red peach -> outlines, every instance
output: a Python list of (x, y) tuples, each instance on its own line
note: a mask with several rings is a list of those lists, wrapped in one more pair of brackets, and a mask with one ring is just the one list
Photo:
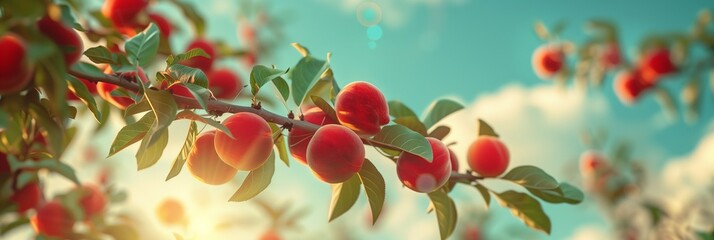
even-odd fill
[(184, 220), (185, 216), (185, 211), (182, 203), (175, 199), (171, 198), (167, 198), (162, 201), (156, 208), (156, 215), (160, 222), (166, 225), (175, 225), (180, 223)]
[(198, 48), (203, 50), (206, 54), (210, 56), (210, 58), (200, 56), (189, 59), (180, 63), (190, 67), (199, 68), (205, 72), (209, 72), (212, 68), (212, 67), (217, 55), (217, 51), (215, 45), (209, 41), (204, 39), (196, 39), (187, 46), (186, 51)]
[(172, 84), (167, 88), (172, 94), (189, 98), (194, 98), (194, 97), (188, 89), (187, 87), (186, 87), (182, 84)]
[(199, 135), (196, 139), (192, 150), (189, 154), (187, 160), (187, 167), (190, 173), (197, 179), (202, 182), (213, 185), (220, 185), (230, 181), (234, 177), (238, 170), (223, 162), (216, 152), (214, 145), (214, 139), (217, 131), (209, 131)]
[(104, 16), (111, 20), (114, 25), (119, 28), (133, 28), (136, 24), (136, 17), (142, 12), (146, 9), (149, 3), (147, 0), (106, 0), (103, 5), (101, 11)]
[(84, 185), (79, 188), (79, 190), (82, 195), (79, 202), (84, 212), (84, 218), (89, 219), (103, 212), (106, 206), (107, 202), (106, 196), (100, 189), (100, 188), (94, 185)]
[(54, 41), (64, 54), (64, 59), (66, 66), (70, 66), (77, 62), (81, 57), (84, 50), (82, 40), (76, 31), (60, 22), (53, 20), (48, 16), (44, 16), (41, 20), (37, 22), (38, 29), (46, 36)]
[(259, 240), (280, 240), (282, 239), (278, 233), (274, 230), (269, 230), (265, 232), (260, 236)]
[(467, 157), (468, 164), (470, 168), (481, 176), (486, 177), (496, 177), (504, 173), (508, 166), (509, 162), (509, 152), (505, 144), (496, 137), (488, 136), (479, 136), (470, 146), (468, 150)]
[(338, 119), (341, 124), (350, 128), (361, 135), (369, 136), (376, 135), (381, 130), (381, 126), (389, 123), (389, 109), (384, 95), (373, 85), (367, 82), (359, 81), (348, 84), (343, 88), (337, 96), (335, 105)]
[(623, 103), (630, 104), (634, 103), (641, 95), (643, 93), (649, 89), (654, 86), (651, 82), (648, 82), (643, 79), (642, 74), (637, 70), (632, 71), (623, 71), (618, 74), (615, 78), (614, 83), (614, 88), (615, 92), (618, 97)]
[(649, 83), (653, 84), (657, 82), (659, 78), (665, 75), (676, 72), (677, 68), (673, 62), (670, 53), (668, 49), (664, 48), (659, 48), (647, 52), (643, 57), (640, 64), (642, 68), (642, 75), (644, 80)]
[(559, 45), (544, 45), (538, 48), (537, 48), (532, 57), (532, 65), (534, 70), (539, 77), (543, 79), (550, 79), (556, 74), (562, 70), (565, 64), (565, 57), (563, 52)]
[(38, 209), (36, 215), (32, 217), (30, 221), (33, 228), (38, 234), (41, 234), (46, 236), (60, 238), (62, 239), (67, 238), (72, 234), (73, 228), (75, 222), (74, 217), (58, 200), (54, 200), (47, 203)]
[(455, 172), (459, 170), (459, 164), (458, 159), (454, 151), (450, 148), (448, 149), (450, 158), (451, 166), (451, 170)]
[(256, 169), (265, 163), (273, 150), (272, 130), (266, 121), (256, 114), (244, 112), (240, 112), (228, 117), (223, 123), (230, 131), (235, 138), (234, 140), (221, 131), (217, 131), (214, 141), (216, 152), (225, 163), (239, 170), (250, 171)]
[[(290, 151), (291, 155), (299, 162), (303, 164), (307, 164), (306, 156), (308, 143), (310, 142), (314, 133), (302, 130), (297, 128), (293, 128), (288, 135), (288, 144)], [(313, 107), (304, 113), (304, 120), (310, 123), (321, 125), (333, 124), (337, 124), (337, 122), (326, 116), (326, 115), (321, 109), (317, 107)]]
[(43, 199), (42, 190), (37, 182), (31, 182), (14, 192), (14, 193), (10, 198), (18, 207), (17, 211), (20, 213), (23, 213), (30, 209), (33, 209), (39, 206)]
[(223, 68), (210, 71), (207, 75), (209, 88), (216, 98), (220, 99), (233, 100), (240, 92), (242, 88), (243, 84), (240, 78), (232, 71), (228, 69)]
[(419, 156), (406, 152), (402, 152), (397, 161), (396, 165), (397, 175), (401, 182), (407, 187), (417, 192), (426, 193), (432, 192), (443, 186), (449, 179), (451, 171), (451, 162), (448, 148), (439, 140), (431, 137), (426, 137), (432, 150), (433, 161), (431, 163)]
[(163, 16), (155, 13), (150, 13), (149, 15), (149, 19), (156, 24), (163, 38), (167, 38), (171, 36), (171, 33), (173, 28), (171, 23)]
[(360, 170), (364, 161), (365, 151), (363, 144), (359, 136), (354, 132), (348, 128), (340, 125), (333, 124), (329, 124), (319, 128), (315, 133), (308, 144), (306, 152), (306, 157), (308, 165), (314, 174), (321, 180), (328, 183), (339, 183), (347, 180)]
[(3, 57), (0, 58), (0, 94), (4, 94), (17, 92), (25, 88), (31, 80), (32, 72), (29, 62), (27, 60), (27, 48), (25, 42), (17, 35), (11, 33), (0, 36), (0, 52), (2, 52)]

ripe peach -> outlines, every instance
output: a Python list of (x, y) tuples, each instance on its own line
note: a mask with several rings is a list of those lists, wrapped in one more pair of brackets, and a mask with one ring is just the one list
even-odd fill
[(451, 170), (455, 172), (459, 170), (459, 163), (456, 155), (454, 151), (450, 148), (448, 148), (450, 159), (451, 166)]
[(432, 192), (444, 185), (449, 179), (451, 171), (451, 162), (448, 149), (440, 140), (430, 137), (426, 137), (432, 150), (433, 161), (430, 163), (425, 159), (419, 156), (406, 152), (402, 152), (397, 161), (396, 165), (397, 175), (401, 182), (407, 187), (417, 192), (426, 193)]
[(39, 206), (43, 199), (42, 190), (37, 182), (31, 182), (14, 192), (10, 199), (13, 202), (18, 206), (17, 210), (19, 213), (23, 213), (30, 209), (33, 209)]
[(94, 216), (103, 212), (107, 204), (107, 200), (105, 195), (100, 188), (95, 185), (84, 185), (79, 188), (80, 193), (81, 191), (82, 196), (79, 203), (83, 210), (85, 219), (90, 219)]
[(62, 205), (59, 200), (54, 200), (47, 203), (38, 209), (36, 215), (32, 217), (30, 221), (33, 228), (38, 234), (62, 239), (67, 238), (72, 234), (73, 228), (75, 222), (74, 217), (69, 210)]
[(194, 97), (188, 89), (189, 88), (187, 88), (181, 84), (172, 84), (167, 88), (172, 94), (189, 98), (194, 98)]
[(134, 103), (134, 100), (128, 97), (120, 96), (112, 96), (110, 93), (119, 87), (116, 85), (104, 82), (100, 82), (96, 84), (98, 95), (104, 99), (108, 102), (120, 109), (126, 109), (130, 105)]
[(184, 220), (185, 216), (185, 211), (182, 203), (175, 199), (171, 198), (167, 198), (162, 201), (156, 208), (156, 215), (160, 222), (166, 225), (175, 225), (180, 223)]
[(642, 68), (642, 75), (644, 80), (650, 84), (654, 84), (660, 77), (677, 71), (677, 68), (673, 62), (670, 53), (668, 49), (664, 48), (659, 48), (647, 52), (643, 57), (640, 64)]
[(532, 65), (534, 70), (539, 77), (543, 79), (551, 79), (555, 75), (562, 70), (565, 65), (565, 57), (563, 52), (560, 46), (556, 45), (544, 45), (538, 48), (537, 48), (532, 57)]
[[(94, 83), (90, 81), (83, 79), (80, 78), (79, 80), (85, 85), (87, 89), (90, 94), (96, 94), (97, 92), (97, 83)], [(74, 93), (74, 92), (68, 90), (67, 95), (67, 100), (80, 100)]]
[(186, 51), (197, 48), (202, 49), (206, 54), (210, 56), (210, 58), (200, 56), (189, 59), (180, 63), (190, 67), (199, 68), (205, 72), (209, 72), (212, 68), (212, 67), (217, 55), (216, 50), (217, 52), (215, 45), (209, 41), (204, 39), (196, 39), (187, 46)]
[(29, 83), (31, 79), (32, 73), (30, 65), (27, 59), (27, 48), (23, 40), (15, 34), (9, 33), (0, 37), (0, 52), (2, 52), (3, 57), (0, 58), (0, 94), (12, 93), (17, 92), (25, 88)]
[(207, 74), (209, 88), (216, 98), (220, 99), (233, 100), (240, 92), (243, 86), (241, 79), (231, 70), (224, 68), (213, 70)]
[(613, 69), (617, 67), (621, 64), (621, 53), (618, 45), (615, 41), (607, 44), (603, 47), (600, 57), (599, 61), (601, 66), (606, 70)]
[(614, 83), (614, 89), (616, 94), (623, 103), (630, 104), (634, 103), (644, 92), (654, 86), (652, 83), (644, 80), (638, 69), (633, 71), (623, 71), (618, 74), (615, 78)]
[[(290, 151), (291, 155), (299, 162), (303, 164), (307, 164), (306, 156), (307, 152), (307, 147), (314, 133), (302, 130), (297, 128), (293, 128), (288, 135), (288, 144)], [(326, 116), (326, 115), (321, 109), (317, 107), (313, 107), (304, 113), (304, 120), (310, 123), (321, 125), (334, 124), (338, 123)]]
[(153, 13), (148, 14), (150, 20), (156, 24), (161, 34), (162, 39), (163, 38), (167, 38), (171, 36), (171, 34), (173, 27), (171, 23), (163, 16), (159, 14)]
[(64, 54), (64, 59), (66, 66), (70, 66), (77, 62), (81, 57), (84, 50), (82, 40), (76, 31), (60, 22), (54, 20), (47, 16), (46, 16), (37, 22), (38, 29), (46, 36), (54, 41)]
[(335, 105), (338, 119), (341, 124), (350, 128), (359, 134), (369, 136), (376, 135), (381, 130), (381, 126), (390, 122), (387, 102), (383, 94), (373, 85), (367, 82), (358, 81), (349, 84), (343, 88), (337, 96)]
[(142, 12), (146, 9), (149, 3), (147, 0), (106, 0), (103, 5), (101, 11), (104, 16), (111, 20), (114, 25), (119, 28), (133, 28), (136, 24), (136, 17)]
[(469, 147), (467, 155), (467, 161), (470, 168), (481, 176), (486, 177), (496, 177), (502, 174), (507, 169), (509, 162), (509, 152), (505, 144), (496, 137), (488, 136), (479, 136)]
[(214, 145), (214, 139), (217, 131), (209, 131), (201, 134), (195, 140), (194, 146), (187, 159), (187, 167), (189, 171), (194, 177), (202, 182), (213, 185), (219, 185), (230, 181), (234, 177), (238, 170), (223, 162), (216, 152)]
[(348, 128), (340, 125), (333, 124), (329, 124), (319, 128), (315, 133), (308, 144), (306, 152), (306, 157), (308, 165), (314, 174), (321, 180), (328, 183), (337, 183), (346, 181), (359, 171), (364, 161), (365, 153), (365, 149), (359, 136)]
[(223, 123), (231, 132), (235, 139), (231, 139), (228, 135), (220, 131), (216, 133), (214, 141), (216, 152), (225, 163), (239, 170), (250, 171), (262, 166), (267, 160), (273, 150), (273, 142), (271, 129), (267, 122), (257, 115), (252, 113), (243, 112), (234, 114), (226, 119)]

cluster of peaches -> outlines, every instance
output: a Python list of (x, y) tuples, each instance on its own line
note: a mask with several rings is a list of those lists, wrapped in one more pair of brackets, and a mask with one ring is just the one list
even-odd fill
[[(18, 92), (26, 88), (31, 81), (34, 71), (33, 66), (29, 59), (28, 44), (21, 36), (9, 32), (0, 37), (0, 52), (7, 53), (0, 61), (0, 93), (5, 94)], [(161, 33), (163, 39), (168, 39), (171, 33), (172, 27), (166, 19), (160, 15), (153, 13), (147, 13), (148, 2), (143, 0), (116, 1), (110, 0), (104, 3), (102, 12), (122, 34), (130, 37), (136, 34), (136, 29), (143, 29), (149, 24), (149, 20), (157, 25)], [(205, 72), (209, 81), (209, 89), (217, 99), (232, 100), (239, 95), (243, 85), (242, 81), (236, 73), (226, 68), (214, 68), (213, 64), (217, 56), (216, 46), (210, 41), (199, 38), (190, 43), (186, 50), (202, 49), (209, 57), (198, 56), (182, 62), (183, 65), (200, 69)], [(84, 48), (81, 38), (77, 32), (59, 19), (47, 15), (37, 21), (37, 27), (40, 32), (55, 43), (62, 53), (65, 65), (68, 67), (78, 62), (82, 55)], [(91, 94), (96, 94), (118, 108), (124, 109), (135, 102), (131, 97), (111, 93), (119, 87), (109, 83), (100, 82), (96, 84), (84, 79), (80, 79)], [(149, 82), (145, 75), (137, 72), (128, 72), (114, 73), (109, 66), (102, 66), (106, 74), (115, 74), (125, 77), (138, 77), (145, 82)], [(182, 86), (163, 86), (181, 95), (190, 97), (189, 91)], [(113, 44), (108, 48), (115, 53), (123, 53), (117, 44)], [(67, 100), (80, 100), (75, 94), (68, 91)]]
[[(628, 104), (634, 103), (642, 94), (656, 86), (659, 81), (665, 76), (677, 72), (677, 67), (672, 58), (669, 49), (663, 46), (655, 46), (648, 49), (641, 54), (640, 58), (632, 69), (624, 69), (615, 77), (614, 84), (614, 88), (615, 92), (621, 101)], [(567, 62), (566, 55), (566, 44), (547, 44), (536, 49), (532, 58), (532, 65), (535, 72), (540, 78), (548, 80), (553, 79), (557, 76), (565, 76)], [(598, 50), (596, 54), (596, 66), (605, 71), (612, 71), (623, 65), (621, 52), (618, 44), (614, 41), (603, 44)]]
[[(307, 165), (318, 179), (327, 183), (338, 183), (346, 181), (361, 169), (365, 156), (365, 151), (362, 137), (370, 137), (379, 133), (382, 126), (390, 122), (388, 106), (384, 96), (376, 87), (366, 82), (354, 82), (344, 87), (336, 97), (335, 107), (337, 119), (333, 119), (318, 107), (313, 107), (304, 112), (303, 119), (307, 122), (321, 126), (314, 133), (303, 129), (295, 128), (289, 131), (288, 142), (291, 155), (299, 162)], [(229, 116), (223, 123), (230, 131), (234, 138), (221, 131), (208, 131), (199, 135), (187, 160), (188, 168), (192, 175), (201, 181), (210, 184), (222, 184), (231, 180), (238, 170), (249, 171), (254, 170), (264, 164), (272, 153), (273, 141), (271, 128), (264, 119), (253, 113), (241, 112)], [(404, 151), (396, 161), (397, 175), (403, 184), (414, 191), (428, 193), (440, 188), (448, 181), (452, 171), (458, 171), (458, 162), (453, 152), (446, 145), (436, 138), (426, 137), (434, 156), (431, 162), (419, 156)], [(509, 156), (507, 148), (497, 137), (481, 136), (470, 146), (468, 154), (468, 163), (472, 170), (484, 177), (498, 177), (508, 168)]]
[[(108, 202), (106, 195), (97, 185), (89, 184), (78, 186), (70, 190), (66, 193), (57, 195), (52, 200), (46, 200), (39, 180), (33, 180), (20, 186), (12, 178), (13, 174), (18, 174), (23, 171), (32, 172), (36, 172), (38, 169), (28, 169), (22, 168), (12, 172), (6, 153), (0, 153), (0, 177), (4, 182), (0, 195), (0, 199), (8, 199), (9, 206), (14, 205), (18, 214), (25, 215), (30, 215), (30, 222), (35, 231), (40, 234), (50, 237), (63, 238), (70, 238), (74, 232), (73, 229), (76, 222), (84, 222), (91, 228), (93, 227), (92, 222), (93, 218), (100, 217), (104, 212)], [(82, 211), (79, 212), (72, 212), (68, 206), (73, 206)]]

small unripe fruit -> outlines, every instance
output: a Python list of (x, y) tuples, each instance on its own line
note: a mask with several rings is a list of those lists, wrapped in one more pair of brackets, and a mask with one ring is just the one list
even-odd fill
[(623, 71), (618, 74), (615, 78), (614, 83), (614, 88), (615, 92), (618, 97), (623, 103), (630, 104), (634, 103), (643, 93), (653, 87), (654, 85), (644, 80), (641, 73), (637, 70), (633, 71)]
[(136, 17), (147, 8), (148, 4), (148, 0), (106, 0), (103, 5), (101, 10), (103, 15), (109, 19), (115, 26), (119, 28), (132, 27), (136, 25)]
[(314, 174), (321, 180), (328, 183), (339, 183), (347, 180), (360, 170), (364, 161), (365, 153), (364, 147), (359, 136), (348, 128), (340, 125), (330, 124), (321, 127), (317, 130), (308, 144), (306, 154), (307, 161), (308, 165)]
[(669, 50), (665, 48), (660, 48), (649, 51), (644, 55), (640, 64), (642, 68), (643, 80), (651, 84), (655, 83), (663, 76), (677, 71), (677, 68), (673, 62)]
[(17, 210), (19, 213), (23, 213), (30, 209), (37, 208), (41, 203), (43, 199), (42, 190), (37, 182), (31, 182), (14, 192), (10, 199), (13, 202), (17, 205)]
[(210, 56), (210, 58), (205, 57), (201, 56), (195, 57), (181, 62), (181, 64), (191, 67), (198, 68), (202, 70), (205, 73), (209, 72), (212, 68), (212, 67), (217, 55), (217, 51), (214, 44), (207, 40), (203, 39), (196, 39), (187, 46), (186, 51), (197, 48), (203, 50), (206, 54)]
[(172, 198), (167, 198), (160, 203), (157, 207), (156, 212), (157, 217), (162, 224), (169, 225), (176, 225), (180, 223), (184, 220), (185, 216), (185, 211), (183, 205), (178, 201)]
[(243, 84), (240, 78), (232, 71), (228, 69), (222, 68), (223, 69), (218, 69), (208, 72), (207, 74), (209, 89), (217, 99), (233, 100), (240, 92), (242, 88)]
[(556, 45), (545, 45), (536, 49), (532, 57), (532, 62), (533, 68), (535, 72), (540, 78), (545, 79), (550, 79), (562, 70), (565, 64), (565, 56), (560, 46)]
[[(306, 155), (307, 151), (307, 147), (314, 133), (302, 130), (297, 128), (293, 128), (288, 135), (288, 144), (290, 151), (291, 155), (299, 162), (303, 164), (307, 164)], [(337, 122), (328, 117), (321, 109), (317, 107), (313, 107), (304, 113), (304, 120), (310, 123), (320, 125), (337, 124)]]
[(389, 123), (389, 111), (386, 99), (379, 89), (367, 82), (359, 81), (348, 84), (344, 87), (336, 97), (335, 106), (338, 120), (341, 124), (350, 128), (361, 135), (369, 136), (376, 135), (381, 130), (381, 126)]
[(34, 230), (38, 233), (46, 236), (64, 239), (71, 235), (75, 220), (72, 214), (57, 200), (54, 200), (47, 203), (38, 209), (36, 215), (31, 218), (31, 224)]
[(149, 13), (149, 18), (152, 22), (156, 24), (161, 34), (162, 38), (168, 38), (172, 35), (171, 34), (173, 28), (171, 24), (164, 16), (154, 13)]
[(66, 66), (70, 66), (77, 62), (81, 57), (84, 50), (81, 38), (75, 30), (59, 22), (54, 20), (47, 16), (46, 16), (37, 22), (38, 29), (46, 36), (54, 41), (63, 53)]
[(24, 41), (19, 36), (12, 34), (4, 34), (0, 39), (0, 51), (3, 55), (0, 59), (0, 94), (12, 93), (17, 92), (25, 88), (31, 80), (32, 72), (27, 59), (27, 48)]
[(396, 165), (397, 175), (401, 182), (407, 187), (417, 192), (426, 193), (432, 192), (441, 187), (448, 181), (452, 169), (449, 150), (440, 140), (427, 136), (427, 140), (432, 150), (433, 161), (431, 163), (419, 156), (406, 152), (402, 152), (397, 161)]
[(479, 136), (469, 147), (467, 155), (467, 160), (470, 168), (481, 176), (486, 177), (496, 177), (504, 173), (508, 166), (509, 162), (509, 152), (505, 144), (495, 137), (489, 136)]
[(193, 149), (189, 154), (187, 160), (187, 167), (190, 173), (197, 179), (202, 182), (213, 185), (219, 185), (230, 181), (234, 177), (238, 170), (223, 162), (216, 152), (214, 145), (214, 139), (217, 131), (209, 131), (201, 134), (196, 138)]
[(451, 166), (451, 170), (455, 172), (459, 170), (459, 164), (458, 159), (454, 151), (450, 148), (448, 149), (450, 158)]
[(79, 188), (79, 190), (82, 195), (80, 199), (79, 203), (82, 208), (84, 212), (84, 218), (89, 219), (103, 212), (107, 204), (107, 200), (105, 194), (97, 186), (93, 185), (84, 185)]
[(216, 152), (225, 163), (239, 170), (251, 171), (263, 165), (267, 160), (273, 150), (272, 130), (266, 121), (256, 114), (244, 112), (239, 112), (225, 119), (223, 123), (236, 139), (231, 139), (228, 135), (219, 130), (216, 134), (214, 141)]

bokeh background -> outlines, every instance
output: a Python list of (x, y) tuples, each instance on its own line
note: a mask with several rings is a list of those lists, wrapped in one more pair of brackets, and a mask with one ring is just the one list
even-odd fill
[[(207, 19), (207, 37), (237, 47), (242, 46), (239, 19), (255, 17), (246, 14), (256, 3), (265, 4), (267, 12), (281, 20), (282, 34), (277, 45), (258, 63), (289, 68), (301, 57), (288, 43), (298, 42), (310, 49), (316, 57), (332, 52), (331, 65), (340, 86), (358, 80), (369, 81), (380, 88), (388, 99), (397, 99), (420, 111), (438, 98), (447, 97), (461, 101), (468, 108), (445, 119), (453, 132), (444, 142), (456, 142), (454, 149), (462, 161), (469, 143), (476, 137), (477, 117), (488, 121), (499, 133), (511, 152), (511, 167), (528, 164), (539, 166), (559, 179), (578, 185), (581, 180), (577, 173), (578, 157), (589, 148), (581, 142), (581, 132), (595, 130), (608, 132), (611, 140), (628, 140), (634, 148), (633, 155), (646, 166), (649, 184), (641, 195), (658, 200), (676, 215), (689, 201), (709, 196), (714, 174), (714, 101), (711, 94), (705, 94), (699, 121), (687, 122), (682, 117), (668, 118), (654, 97), (646, 96), (633, 106), (622, 105), (616, 97), (610, 80), (601, 88), (581, 89), (571, 85), (563, 87), (538, 79), (531, 67), (531, 54), (542, 42), (533, 31), (533, 22), (541, 20), (548, 26), (564, 20), (567, 24), (561, 36), (577, 43), (585, 39), (584, 24), (590, 19), (606, 19), (617, 23), (622, 50), (628, 59), (634, 59), (637, 45), (648, 34), (689, 30), (701, 9), (714, 7), (710, 0), (670, 1), (566, 1), (380, 0), (376, 1), (346, 0), (259, 1), (252, 4), (228, 0), (193, 0)], [(137, 172), (134, 158), (135, 146), (105, 160), (111, 140), (123, 123), (116, 114), (111, 126), (94, 136), (83, 135), (74, 142), (64, 160), (78, 167), (81, 180), (91, 180), (107, 168), (115, 186), (128, 192), (128, 202), (124, 207), (146, 220), (141, 230), (148, 239), (171, 239), (176, 232), (190, 239), (255, 239), (269, 228), (270, 218), (253, 203), (233, 203), (227, 201), (246, 174), (239, 174), (234, 183), (216, 187), (199, 183), (185, 170), (177, 177), (165, 183), (165, 177), (183, 140), (187, 122), (172, 125), (172, 136), (163, 158), (156, 166)], [(279, 163), (271, 186), (258, 197), (276, 206), (289, 205), (289, 211), (307, 210), (299, 222), (300, 228), (281, 232), (286, 239), (438, 239), (438, 228), (433, 214), (426, 214), (428, 198), (400, 186), (392, 163), (368, 149), (368, 153), (388, 182), (386, 205), (382, 217), (373, 228), (369, 223), (369, 208), (364, 195), (349, 213), (328, 224), (327, 213), (330, 200), (330, 187), (314, 178), (307, 168), (293, 161), (289, 168)], [(494, 201), (486, 211), (481, 197), (472, 189), (457, 187), (454, 197), (463, 221), (459, 229), (476, 224), (485, 239), (613, 239), (613, 227), (597, 202), (587, 197), (581, 205), (544, 205), (554, 227), (550, 236), (530, 230)], [(168, 228), (159, 224), (154, 214), (157, 203), (168, 197), (177, 199), (185, 205), (190, 221), (185, 228)], [(192, 34), (177, 10), (168, 5), (156, 4), (155, 10), (167, 14), (179, 30), (171, 42), (175, 49), (184, 49)], [(239, 72), (246, 81), (250, 70), (233, 59), (219, 62)], [(69, 183), (59, 177), (49, 185), (49, 192), (67, 190)], [(93, 127), (94, 121), (87, 113), (77, 124), (88, 133)], [(685, 219), (699, 225), (703, 221), (695, 208), (695, 216)], [(663, 84), (673, 86), (682, 85), (685, 81), (676, 78)], [(30, 230), (13, 235), (20, 240), (31, 234)], [(499, 182), (485, 182), (496, 189), (503, 188)], [(273, 111), (285, 111), (279, 105)]]

